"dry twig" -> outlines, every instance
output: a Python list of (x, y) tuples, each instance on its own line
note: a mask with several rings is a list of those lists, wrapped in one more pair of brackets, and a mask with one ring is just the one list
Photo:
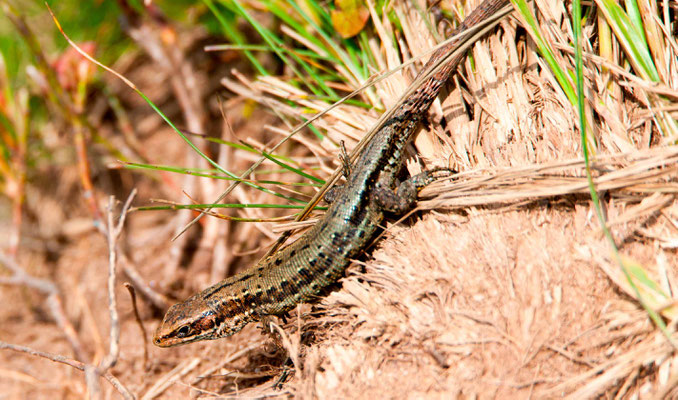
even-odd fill
[(121, 233), (123, 228), (127, 213), (136, 194), (136, 189), (133, 189), (123, 207), (117, 224), (114, 224), (114, 205), (115, 201), (113, 196), (109, 196), (109, 202), (107, 211), (108, 219), (107, 235), (109, 251), (109, 269), (108, 282), (109, 312), (111, 323), (109, 352), (99, 365), (100, 371), (105, 371), (116, 364), (119, 352), (119, 344), (120, 328), (119, 319), (117, 311), (117, 302), (115, 294), (116, 278), (117, 250), (117, 240)]
[(124, 285), (127, 289), (129, 291), (133, 307), (133, 311), (138, 325), (141, 331), (144, 344), (144, 356), (143, 363), (145, 368), (147, 368), (149, 359), (148, 354), (148, 337), (147, 332), (139, 314), (136, 298), (136, 293), (133, 286), (128, 283), (124, 283)]
[(167, 310), (170, 305), (170, 301), (165, 296), (151, 288), (145, 281), (132, 262), (124, 253), (119, 254), (119, 255), (123, 270), (125, 274), (131, 281), (135, 288), (139, 291), (156, 307), (161, 310)]

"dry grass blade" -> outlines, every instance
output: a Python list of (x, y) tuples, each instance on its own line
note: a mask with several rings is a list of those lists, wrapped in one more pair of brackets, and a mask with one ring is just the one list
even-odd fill
[[(588, 186), (584, 171), (585, 165), (583, 160), (570, 160), (517, 168), (507, 168), (496, 172), (484, 171), (464, 173), (458, 180), (441, 182), (431, 185), (422, 191), (422, 197), (432, 199), (419, 202), (420, 209), (454, 208), (520, 202), (527, 200), (575, 194), (588, 194)], [(598, 173), (594, 180), (598, 190), (641, 194), (658, 193), (678, 194), (678, 183), (673, 179), (678, 171), (678, 146), (672, 146), (619, 155), (610, 155), (594, 163), (592, 167)]]
[(147, 391), (141, 398), (143, 400), (150, 400), (156, 398), (172, 385), (188, 373), (197, 367), (202, 361), (200, 357), (195, 357), (186, 360), (178, 365), (173, 369), (163, 376), (160, 377)]
[(587, 372), (554, 387), (539, 394), (546, 397), (557, 396), (568, 389), (578, 388), (568, 394), (565, 398), (572, 399), (593, 398), (601, 394), (609, 387), (610, 383), (623, 379), (644, 366), (662, 362), (672, 355), (673, 347), (665, 340), (653, 335), (637, 344), (634, 349), (619, 356), (607, 362), (598, 365)]

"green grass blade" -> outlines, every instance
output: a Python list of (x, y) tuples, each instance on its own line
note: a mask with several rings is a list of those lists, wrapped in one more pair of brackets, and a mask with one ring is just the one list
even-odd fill
[[(270, 52), (272, 51), (270, 47), (262, 45), (246, 44), (223, 44), (221, 45), (210, 45), (205, 47), (205, 51), (223, 51), (227, 50), (246, 51), (251, 51)], [(319, 60), (334, 63), (336, 59), (310, 50), (281, 48), (281, 50), (290, 54), (294, 53), (299, 57), (306, 57), (310, 59)], [(326, 68), (323, 66), (318, 66), (318, 68)]]
[[(231, 181), (243, 182), (251, 182), (259, 184), (267, 184), (283, 186), (320, 187), (325, 182), (321, 180), (319, 183), (291, 182), (286, 182), (270, 180), (253, 180), (236, 178), (220, 175), (215, 175), (216, 170), (191, 169), (182, 167), (178, 167), (130, 162), (123, 162), (126, 169), (140, 169), (161, 171), (194, 176)], [(272, 171), (271, 173), (275, 172), (279, 173), (283, 171), (288, 171), (289, 167), (282, 170)], [(263, 175), (263, 170), (258, 173)]]
[[(244, 45), (244, 38), (240, 32), (232, 27), (233, 24), (228, 22), (225, 17), (217, 7), (212, 0), (202, 0), (205, 4), (215, 17), (216, 17), (220, 24), (224, 34), (227, 38), (238, 45)], [(255, 68), (260, 75), (269, 75), (268, 71), (263, 66), (249, 50), (244, 50), (245, 55)]]
[(609, 243), (616, 261), (634, 292), (638, 301), (645, 310), (651, 319), (674, 347), (677, 347), (667, 329), (666, 324), (641, 293), (633, 278), (634, 276), (639, 281), (653, 289), (658, 287), (647, 276), (642, 268), (630, 266), (622, 259), (612, 235), (607, 227), (607, 223), (601, 207), (601, 203), (594, 184), (591, 172), (589, 156), (586, 124), (585, 117), (585, 97), (583, 85), (583, 59), (581, 41), (582, 36), (581, 29), (582, 20), (581, 15), (581, 5), (580, 0), (573, 0), (573, 32), (575, 55), (575, 69), (577, 97), (577, 105), (582, 149), (584, 157), (588, 186), (596, 214), (605, 236)]
[(617, 3), (612, 0), (597, 0), (600, 9), (621, 45), (636, 73), (644, 79), (655, 82), (659, 81), (659, 76), (648, 47), (647, 42), (641, 28), (632, 21), (632, 20)]
[[(363, 82), (368, 78), (362, 74), (362, 69), (354, 63), (348, 55), (338, 43), (318, 25), (307, 14), (294, 0), (289, 0), (289, 2), (292, 6), (321, 37), (339, 58), (344, 66), (348, 69), (358, 82)], [(345, 40), (344, 44), (348, 45), (352, 42)]]
[[(319, 48), (325, 49), (326, 47), (323, 42), (309, 32), (309, 30), (290, 15), (289, 9), (284, 9), (278, 5), (279, 3), (275, 1), (267, 1), (267, 8), (278, 18), (305, 39), (314, 45)], [(332, 53), (330, 51), (326, 51), (327, 55), (331, 58), (331, 62), (336, 63), (341, 62), (336, 57), (332, 57)]]
[[(161, 117), (191, 148), (211, 165), (224, 174), (233, 178), (238, 178), (237, 176), (226, 170), (201, 151), (182, 131), (177, 128), (167, 116), (131, 81), (116, 71), (97, 60), (82, 50), (64, 31), (56, 17), (48, 6), (48, 9), (57, 27), (63, 36), (74, 49), (86, 59), (102, 68), (117, 77), (133, 90)], [(242, 182), (247, 185), (262, 191), (266, 193), (292, 201), (300, 203), (304, 203), (303, 201), (285, 196), (249, 182)]]
[(573, 106), (577, 104), (577, 98), (573, 84), (567, 72), (558, 64), (553, 50), (541, 33), (541, 30), (534, 17), (526, 1), (527, 0), (512, 0), (512, 2), (519, 12), (522, 17), (525, 26), (537, 46), (538, 52), (544, 59), (555, 77), (561, 88)]
[(239, 0), (234, 0), (231, 2), (238, 14), (247, 20), (249, 24), (253, 27), (276, 54), (293, 72), (298, 78), (302, 80), (309, 89), (315, 94), (321, 94), (321, 90), (327, 95), (337, 97), (336, 93), (321, 80), (317, 78), (315, 71), (303, 60), (290, 53), (290, 57), (303, 68), (306, 74), (299, 71), (296, 67), (288, 58), (281, 49), (283, 46), (282, 41), (266, 28), (261, 25), (248, 13)]
[[(203, 209), (224, 208), (228, 209), (232, 208), (239, 209), (303, 209), (304, 205), (265, 204), (257, 204), (253, 203), (247, 204), (234, 203), (226, 204), (220, 203), (218, 204), (176, 204), (157, 206), (142, 206), (134, 208), (133, 211), (167, 210), (190, 209)], [(320, 206), (313, 209), (317, 210), (326, 210), (327, 207)]]
[[(199, 155), (223, 174), (232, 178), (239, 179), (239, 177), (222, 167), (205, 154), (180, 130), (169, 120), (145, 94), (135, 87), (135, 90), (168, 125)], [(287, 200), (300, 203), (305, 203), (304, 201), (280, 194), (247, 181), (242, 182), (247, 185), (269, 194), (286, 199)]]
[(636, 33), (641, 36), (644, 43), (647, 43), (647, 39), (644, 32), (643, 27), (643, 23), (640, 11), (638, 4), (636, 0), (625, 0), (625, 6), (629, 19), (636, 30)]
[(316, 177), (304, 172), (300, 169), (293, 167), (290, 165), (282, 162), (273, 157), (269, 153), (261, 151), (260, 154), (267, 159), (282, 167), (283, 168), (295, 173), (317, 183), (325, 184), (324, 180)]

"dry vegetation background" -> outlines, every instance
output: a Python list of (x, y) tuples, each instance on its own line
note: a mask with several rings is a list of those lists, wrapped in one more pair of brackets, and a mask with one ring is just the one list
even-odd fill
[[(231, 338), (163, 350), (145, 343), (168, 305), (254, 263), (290, 224), (234, 221), (207, 216), (176, 241), (170, 241), (197, 213), (190, 211), (135, 211), (128, 214), (117, 240), (117, 280), (114, 287), (120, 324), (119, 356), (109, 348), (111, 324), (107, 286), (110, 251), (107, 239), (115, 230), (122, 203), (135, 188), (134, 206), (148, 205), (153, 197), (183, 204), (213, 202), (231, 182), (120, 166), (119, 159), (187, 168), (209, 168), (139, 97), (114, 76), (104, 74), (84, 99), (61, 81), (71, 109), (45, 125), (39, 136), (48, 159), (30, 166), (19, 221), (10, 195), (0, 203), (0, 399), (47, 398), (119, 398), (122, 394), (90, 367), (97, 365), (137, 398), (248, 398), (271, 397), (341, 398), (610, 398), (646, 399), (678, 397), (678, 361), (671, 341), (654, 325), (626, 280), (596, 217), (588, 191), (576, 112), (544, 63), (520, 21), (511, 16), (471, 50), (445, 95), (432, 107), (429, 126), (418, 135), (408, 170), (452, 164), (461, 174), (453, 181), (439, 182), (424, 190), (418, 211), (389, 225), (383, 237), (352, 265), (336, 288), (316, 304), (299, 306), (277, 336), (266, 335), (254, 324)], [(621, 68), (598, 56), (585, 56), (586, 94), (596, 150), (592, 168), (609, 228), (627, 266), (632, 266), (646, 304), (660, 313), (672, 340), (677, 341), (674, 302), (677, 279), (678, 204), (675, 199), (678, 150), (658, 120), (676, 115), (678, 72), (675, 24), (659, 34), (665, 43), (661, 83), (648, 83), (622, 62), (619, 46), (614, 46)], [(142, 15), (123, 7), (127, 33), (138, 47), (110, 65), (136, 84), (174, 122), (187, 131), (270, 150), (304, 116), (323, 110), (329, 105), (276, 76), (258, 78), (238, 51), (206, 53), (203, 46), (221, 42), (197, 27), (175, 24), (152, 5)], [(337, 143), (343, 139), (350, 150), (379, 117), (379, 111), (342, 104), (315, 123), (326, 136), (321, 142), (307, 129), (277, 150), (313, 175), (325, 178), (337, 167)], [(420, 55), (436, 43), (417, 7), (404, 0), (391, 5), (403, 24), (398, 43), (391, 43), (392, 22), (372, 14), (374, 60), (382, 73)], [(557, 50), (559, 64), (572, 69), (569, 3), (539, 0), (533, 4), (542, 32)], [(423, 63), (421, 59), (363, 93), (360, 101), (386, 108), (392, 105)], [(260, 155), (192, 137), (197, 146), (230, 171), (243, 172)], [(239, 185), (227, 198), (228, 203), (284, 203), (281, 199)], [(285, 181), (302, 181), (266, 160), (256, 178)], [(584, 27), (584, 52), (598, 54), (596, 12)], [(226, 217), (270, 218), (283, 212), (257, 209), (219, 210)], [(71, 366), (8, 348), (7, 343), (66, 357)], [(58, 57), (86, 76), (90, 65), (68, 50)], [(312, 189), (268, 185), (280, 193), (309, 199)], [(125, 282), (136, 288), (139, 315), (147, 331), (141, 332)], [(47, 15), (28, 19), (27, 26), (36, 32), (51, 22)], [(288, 76), (272, 55), (258, 54), (264, 65)], [(454, 2), (455, 9), (469, 12), (479, 1)], [(109, 194), (116, 197), (114, 220), (109, 220)], [(362, 83), (349, 80), (337, 90), (351, 91)], [(663, 2), (675, 17), (677, 3)], [(264, 23), (272, 23), (264, 12), (255, 15)]]

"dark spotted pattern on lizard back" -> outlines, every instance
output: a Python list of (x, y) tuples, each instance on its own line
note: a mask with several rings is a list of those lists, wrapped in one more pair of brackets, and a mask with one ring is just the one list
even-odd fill
[[(394, 190), (396, 177), (402, 166), (405, 146), (443, 85), (460, 62), (462, 55), (451, 60), (421, 86), (384, 124), (353, 165), (346, 182), (321, 220), (298, 240), (244, 272), (226, 279), (180, 303), (173, 305), (167, 312), (154, 337), (154, 344), (164, 347), (232, 335), (249, 323), (268, 315), (282, 315), (300, 302), (313, 300), (315, 296), (340, 277), (351, 260), (370, 243), (384, 218), (384, 206), (377, 201), (374, 188)], [(491, 16), (508, 4), (508, 0), (486, 0), (467, 17), (453, 34), (462, 32)], [(437, 50), (423, 69), (422, 74), (457, 46), (457, 41)], [(404, 199), (411, 204), (414, 199)]]

